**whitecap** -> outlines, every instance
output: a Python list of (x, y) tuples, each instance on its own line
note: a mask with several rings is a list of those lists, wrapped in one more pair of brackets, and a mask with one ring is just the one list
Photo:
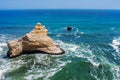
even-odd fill
[(120, 51), (119, 47), (120, 45), (120, 37), (116, 38), (115, 37), (110, 45), (115, 49), (117, 53)]
[(3, 47), (8, 45), (5, 43), (0, 43), (0, 47)]
[(93, 59), (89, 58), (87, 59), (91, 62), (89, 63), (93, 63), (91, 64), (97, 67), (101, 64), (99, 62), (95, 62)]
[(80, 48), (78, 46), (73, 44), (74, 45), (68, 44), (69, 48), (72, 52), (75, 52), (77, 48)]

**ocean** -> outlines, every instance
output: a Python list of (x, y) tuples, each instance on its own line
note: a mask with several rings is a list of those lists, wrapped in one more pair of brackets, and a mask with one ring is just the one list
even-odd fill
[[(41, 10), (0, 10), (0, 80), (120, 80), (120, 10), (88, 10), (80, 9), (82, 10), (76, 9), (43, 9)], [(65, 50), (65, 54), (61, 55), (57, 55), (41, 54), (40, 53), (34, 54), (25, 54), (15, 58), (8, 58), (7, 55), (7, 42), (14, 39), (17, 39), (23, 36), (27, 33), (31, 31), (38, 22), (42, 23), (48, 30), (48, 36), (50, 36), (54, 41), (58, 45)], [(66, 29), (68, 26), (72, 27), (72, 31), (67, 31)]]

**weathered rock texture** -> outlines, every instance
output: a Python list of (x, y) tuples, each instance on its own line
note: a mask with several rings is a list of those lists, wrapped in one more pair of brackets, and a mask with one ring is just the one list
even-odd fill
[(45, 26), (44, 28), (39, 22), (32, 31), (24, 36), (20, 39), (11, 41), (8, 42), (8, 49), (9, 47), (8, 53), (7, 53), (9, 57), (14, 57), (18, 56), (23, 53), (29, 54), (30, 53), (42, 52), (45, 53), (58, 55), (56, 54), (63, 54), (64, 52), (64, 50), (60, 48), (60, 47), (55, 44), (51, 38), (47, 36), (48, 32), (46, 28), (45, 30)]

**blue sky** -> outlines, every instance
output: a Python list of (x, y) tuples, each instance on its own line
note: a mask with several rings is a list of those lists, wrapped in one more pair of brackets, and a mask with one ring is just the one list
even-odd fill
[(0, 9), (120, 9), (120, 0), (0, 0)]

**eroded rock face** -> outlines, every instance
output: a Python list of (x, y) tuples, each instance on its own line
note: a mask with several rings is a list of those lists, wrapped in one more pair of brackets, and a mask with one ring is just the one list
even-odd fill
[(22, 39), (15, 40), (8, 42), (8, 49), (9, 47), (8, 53), (7, 53), (9, 57), (14, 57), (18, 56), (23, 53), (30, 54), (28, 53), (42, 52), (50, 54), (55, 54), (55, 55), (59, 54), (63, 54), (64, 52), (64, 50), (60, 48), (60, 47), (55, 44), (51, 38), (47, 36), (48, 32), (46, 28), (44, 27), (39, 23), (38, 23), (33, 30), (21, 38)]

